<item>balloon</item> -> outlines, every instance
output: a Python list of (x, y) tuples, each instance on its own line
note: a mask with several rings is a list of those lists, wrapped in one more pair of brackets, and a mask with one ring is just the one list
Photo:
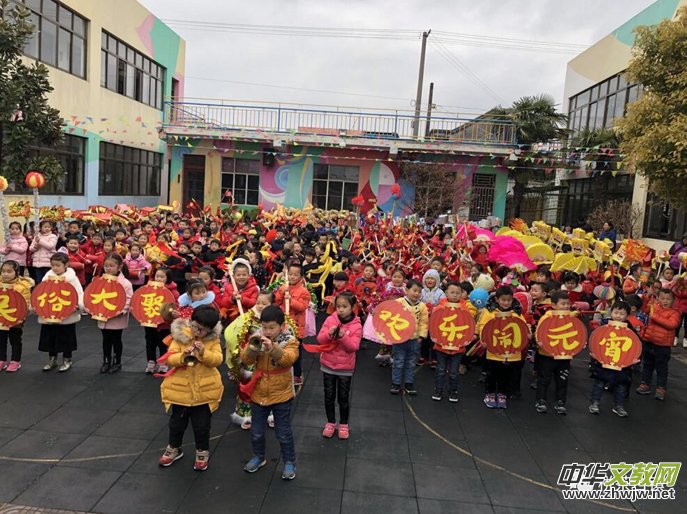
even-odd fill
[(469, 296), (470, 302), (478, 309), (485, 308), (486, 304), (489, 297), (489, 293), (485, 289), (477, 288), (472, 291)]

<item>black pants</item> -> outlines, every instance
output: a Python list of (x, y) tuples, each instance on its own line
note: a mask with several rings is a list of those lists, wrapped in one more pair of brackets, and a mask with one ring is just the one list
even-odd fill
[(671, 355), (671, 347), (667, 346), (659, 346), (649, 342), (643, 342), (642, 365), (642, 383), (651, 385), (653, 374), (655, 369), (657, 378), (656, 383), (657, 387), (667, 388), (668, 365)]
[(557, 402), (559, 401), (565, 403), (567, 399), (568, 379), (570, 368), (570, 360), (557, 360), (551, 357), (539, 354), (537, 357), (537, 391), (536, 396), (537, 400), (546, 400), (548, 388), (552, 380), (555, 382), (555, 398)]
[(156, 354), (156, 350), (161, 357), (167, 350), (167, 346), (162, 342), (170, 333), (170, 329), (165, 329), (159, 330), (155, 327), (145, 327), (146, 355), (148, 361), (154, 361), (157, 359)]
[(0, 361), (7, 361), (7, 345), (8, 339), (12, 349), (11, 360), (14, 361), (20, 361), (22, 354), (22, 342), (23, 326), (21, 326), (11, 328), (7, 331), (0, 331)]
[(114, 349), (114, 358), (116, 362), (120, 363), (123, 349), (122, 338), (123, 329), (116, 330), (108, 329), (101, 329), (103, 340), (103, 356), (105, 360), (111, 360), (113, 351)]
[(433, 349), (434, 343), (430, 338), (425, 338), (421, 340), (420, 357), (426, 360), (434, 360), (435, 358)]
[(328, 423), (336, 423), (335, 400), (336, 398), (339, 404), (340, 424), (348, 424), (350, 408), (350, 391), (352, 376), (341, 376), (323, 372), (325, 408)]
[(173, 404), (171, 408), (171, 415), (169, 423), (169, 445), (173, 448), (181, 448), (183, 441), (183, 437), (190, 419), (193, 428), (196, 450), (209, 450), (209, 445), (211, 422), (211, 412), (208, 404), (188, 407)]
[(486, 359), (484, 369), (486, 371), (485, 390), (487, 394), (501, 393), (506, 395), (510, 394), (515, 375), (521, 371), (518, 366), (519, 362), (503, 362), (490, 360)]
[(293, 372), (295, 377), (302, 377), (302, 357), (303, 353), (302, 340), (298, 338), (299, 352), (298, 357), (293, 366)]

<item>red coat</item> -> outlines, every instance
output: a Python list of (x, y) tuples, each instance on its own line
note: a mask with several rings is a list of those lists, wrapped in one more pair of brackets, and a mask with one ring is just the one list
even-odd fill
[[(318, 343), (322, 345), (331, 344), (337, 344), (334, 348), (326, 352), (322, 352), (320, 356), (320, 361), (322, 365), (330, 369), (344, 371), (353, 371), (355, 367), (356, 352), (359, 348), (362, 337), (362, 327), (359, 316), (354, 315), (352, 320), (345, 324), (341, 324), (337, 314), (333, 314), (326, 319), (319, 332), (317, 338)], [(334, 340), (329, 337), (329, 330), (341, 325), (339, 338)]]
[(96, 246), (90, 239), (80, 246), (81, 251), (85, 254), (86, 258), (91, 261), (92, 264), (87, 264), (85, 268), (85, 273), (88, 275), (93, 274), (94, 270), (94, 266), (97, 266), (98, 271), (100, 271), (102, 264), (101, 260), (104, 260), (104, 252), (102, 244)]
[(650, 342), (658, 346), (664, 346), (671, 347), (674, 341), (676, 328), (680, 325), (682, 313), (674, 308), (662, 308), (659, 304), (655, 304), (652, 309), (649, 319), (649, 323), (645, 331), (645, 339)]
[[(289, 314), (296, 324), (298, 333), (297, 336), (300, 340), (305, 337), (305, 313), (309, 306), (311, 299), (311, 295), (307, 288), (303, 285), (303, 281), (295, 286), (288, 286), (290, 297), (290, 309)], [(287, 285), (281, 285), (275, 293), (275, 303), (285, 311), (286, 310), (284, 294)]]
[[(327, 304), (327, 314), (333, 314), (335, 311), (335, 300), (338, 295), (346, 291), (351, 293), (355, 296), (357, 296), (355, 289), (350, 282), (346, 282), (344, 286), (340, 289), (334, 288), (331, 296), (324, 299), (326, 300), (330, 299)], [(356, 303), (355, 311), (357, 315), (358, 312), (358, 305)]]
[(675, 302), (673, 307), (678, 310), (683, 314), (687, 313), (687, 290), (683, 290), (679, 291), (673, 288), (673, 290), (675, 297)]
[[(224, 287), (224, 291), (218, 300), (216, 295), (216, 301), (220, 307), (221, 311), (230, 322), (237, 318), (239, 314), (238, 306), (235, 301), (234, 296), (234, 288), (229, 280)], [(245, 313), (256, 304), (259, 291), (257, 284), (254, 277), (250, 276), (247, 283), (243, 288), (239, 290), (241, 297), (241, 303)]]
[(86, 282), (85, 270), (87, 258), (85, 254), (79, 249), (74, 252), (68, 251), (67, 253), (69, 260), (69, 266), (74, 270), (79, 281), (82, 286), (84, 286)]

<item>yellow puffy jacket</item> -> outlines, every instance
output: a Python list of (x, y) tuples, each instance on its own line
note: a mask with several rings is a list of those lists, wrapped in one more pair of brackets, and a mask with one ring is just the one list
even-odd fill
[[(476, 334), (481, 338), (482, 332), (488, 321), (496, 317), (497, 310), (490, 311), (486, 309), (482, 309), (482, 312), (476, 325)], [(495, 361), (504, 362), (507, 360), (503, 357), (492, 353), (487, 350), (486, 355), (486, 359)], [(529, 332), (520, 342), (521, 346), (517, 348), (520, 352), (522, 349), (522, 345), (527, 345), (529, 341)], [(519, 351), (516, 356), (507, 359), (509, 362), (522, 360)], [(516, 316), (526, 322), (525, 318), (521, 314), (512, 313)]]
[(25, 299), (27, 303), (27, 307), (31, 308), (30, 298), (31, 300), (31, 291), (35, 283), (31, 278), (20, 276), (18, 276), (13, 280), (8, 283), (13, 285), (15, 290), (21, 294)]
[(412, 339), (425, 338), (428, 336), (429, 320), (429, 312), (426, 304), (421, 301), (414, 305), (412, 305), (405, 297), (394, 300), (399, 303), (400, 303), (415, 316), (416, 322), (415, 332)]
[(202, 341), (205, 347), (202, 357), (195, 352), (197, 359), (195, 366), (186, 366), (184, 362), (185, 355), (184, 350), (194, 342), (190, 320), (179, 318), (172, 323), (171, 328), (172, 341), (169, 346), (170, 355), (166, 364), (175, 368), (174, 373), (165, 378), (161, 386), (161, 397), (167, 411), (172, 404), (190, 407), (199, 405), (208, 404), (212, 413), (216, 410), (222, 398), (224, 388), (220, 373), (216, 368), (222, 364), (223, 358), (219, 337), (221, 325), (217, 325)]

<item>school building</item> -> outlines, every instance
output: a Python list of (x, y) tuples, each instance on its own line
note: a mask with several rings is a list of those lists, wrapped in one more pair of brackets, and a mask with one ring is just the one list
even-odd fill
[[(629, 83), (626, 73), (630, 60), (635, 28), (642, 25), (655, 25), (665, 19), (672, 19), (680, 7), (687, 4), (687, 0), (658, 0), (570, 61), (567, 67), (565, 86), (565, 96), (570, 129), (576, 132), (586, 129), (611, 128), (615, 120), (624, 116), (628, 104), (636, 100), (643, 93), (641, 84)], [(643, 177), (620, 170), (614, 174), (609, 171), (597, 173), (591, 170), (580, 170), (572, 174), (562, 173), (559, 177), (562, 183), (568, 186), (563, 202), (563, 224), (573, 223), (586, 217), (594, 208), (599, 194), (605, 199), (630, 200), (641, 208), (643, 214), (638, 225), (644, 240), (651, 246), (658, 249), (667, 248), (687, 231), (687, 213), (672, 208), (649, 191), (647, 181)]]
[[(24, 51), (27, 61), (36, 60), (48, 66), (50, 81), (55, 90), (49, 95), (50, 106), (59, 109), (64, 121), (65, 140), (57, 147), (32, 149), (55, 155), (64, 167), (64, 177), (59, 183), (47, 184), (41, 192), (41, 206), (61, 205), (73, 209), (84, 209), (89, 205), (126, 203), (142, 206), (159, 204), (161, 196), (166, 196), (168, 171), (167, 145), (158, 132), (162, 126), (164, 98), (184, 95), (185, 41), (135, 0), (15, 0), (9, 2), (9, 9), (20, 3), (29, 9), (36, 31)], [(27, 194), (24, 184), (11, 184), (8, 201), (23, 199), (16, 195)]]

